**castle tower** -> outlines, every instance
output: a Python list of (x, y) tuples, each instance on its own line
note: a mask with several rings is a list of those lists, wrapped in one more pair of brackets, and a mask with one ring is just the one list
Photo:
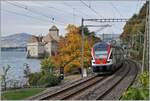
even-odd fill
[(54, 25), (49, 29), (49, 34), (54, 38), (52, 39), (59, 40), (59, 29)]

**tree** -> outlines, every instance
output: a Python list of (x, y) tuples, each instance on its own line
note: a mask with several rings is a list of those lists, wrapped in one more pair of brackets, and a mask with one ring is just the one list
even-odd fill
[[(92, 34), (88, 29), (89, 28), (85, 27), (83, 28), (84, 32), (84, 35), (87, 36), (88, 36)], [(79, 33), (82, 34), (82, 26), (80, 26), (79, 29)]]
[[(67, 29), (66, 27), (67, 33), (65, 37), (60, 39), (59, 46), (59, 52), (57, 56), (55, 56), (55, 64), (59, 65), (59, 67), (64, 67), (65, 72), (69, 72), (70, 71), (74, 68), (80, 68), (81, 66), (81, 46), (82, 38), (81, 36), (79, 27), (77, 27), (74, 25), (68, 25)], [(88, 37), (85, 38), (84, 49), (84, 59), (86, 64), (86, 68), (88, 63), (89, 66), (89, 62), (87, 62), (91, 59), (90, 50), (93, 44), (93, 42), (88, 39)]]
[(29, 84), (34, 86), (38, 86), (38, 82), (41, 77), (43, 76), (41, 72), (40, 73), (34, 72), (36, 73), (31, 73), (29, 79)]
[(146, 14), (146, 8), (148, 7), (149, 3), (150, 2), (146, 2), (140, 10), (139, 14), (134, 14), (125, 25), (123, 29), (123, 31), (121, 37), (121, 38), (127, 40), (125, 41), (130, 41), (128, 40), (131, 36), (132, 38), (132, 34), (137, 34), (140, 30), (140, 32), (144, 33), (145, 29)]
[(142, 7), (140, 10), (138, 14), (134, 14), (125, 25), (123, 29), (123, 31), (120, 37), (121, 37), (121, 39), (125, 42), (132, 44), (133, 47), (131, 48), (135, 50), (140, 54), (137, 54), (133, 53), (133, 58), (135, 55), (136, 59), (138, 56), (138, 59), (142, 59), (143, 55), (143, 46), (142, 44), (138, 44), (142, 42), (142, 40), (144, 40), (143, 34), (145, 33), (146, 16), (146, 11), (148, 10), (146, 10), (149, 4), (149, 1), (147, 1)]
[(28, 87), (29, 85), (29, 77), (31, 73), (31, 71), (29, 66), (26, 62), (23, 66), (24, 66), (24, 76), (26, 79)]
[(29, 79), (29, 81), (30, 85), (37, 86), (41, 86), (48, 87), (56, 85), (60, 83), (60, 82), (59, 78), (55, 75), (53, 71), (56, 66), (54, 63), (53, 57), (48, 57), (44, 59), (41, 61), (41, 69), (42, 71), (38, 73), (31, 73)]
[(2, 77), (2, 83), (4, 86), (4, 90), (6, 90), (7, 84), (7, 80), (6, 82), (8, 71), (10, 70), (11, 66), (9, 65), (5, 66), (7, 67), (3, 66), (2, 69), (2, 73), (3, 73), (1, 77)]
[(53, 60), (51, 57), (49, 57), (45, 58), (43, 61), (42, 59), (41, 66), (42, 71), (44, 74), (48, 73), (49, 74), (53, 72), (53, 70), (55, 67)]

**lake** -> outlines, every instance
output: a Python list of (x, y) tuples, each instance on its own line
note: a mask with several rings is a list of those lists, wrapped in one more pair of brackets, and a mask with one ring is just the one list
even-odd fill
[(26, 63), (30, 66), (31, 72), (39, 72), (40, 70), (40, 60), (38, 59), (27, 59), (26, 56), (26, 51), (1, 51), (1, 57), (0, 64), (0, 68), (1, 70), (3, 65), (4, 66), (10, 65), (12, 68), (9, 70), (8, 75), (8, 80), (12, 79), (19, 80), (23, 79), (24, 73), (23, 75), (23, 71), (24, 69), (23, 64)]

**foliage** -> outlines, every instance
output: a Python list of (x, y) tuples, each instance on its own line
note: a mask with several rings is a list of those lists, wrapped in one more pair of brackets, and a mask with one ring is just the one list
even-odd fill
[(54, 71), (53, 71), (56, 66), (54, 62), (54, 58), (52, 57), (48, 57), (44, 59), (43, 59), (41, 63), (41, 69), (42, 71), (38, 73), (31, 73), (29, 78), (29, 82), (31, 86), (42, 86), (47, 87), (57, 85), (61, 82), (60, 81), (58, 77), (54, 75)]
[(40, 73), (34, 72), (36, 73), (31, 73), (29, 77), (29, 84), (32, 86), (38, 86), (38, 80), (42, 77), (42, 73)]
[(2, 85), (4, 88), (4, 90), (6, 90), (7, 84), (6, 80), (7, 78), (8, 71), (9, 71), (11, 67), (12, 66), (8, 65), (4, 67), (2, 67), (2, 73), (4, 74), (1, 75)]
[(60, 79), (56, 76), (53, 74), (49, 74), (51, 75), (45, 75), (40, 78), (37, 83), (39, 84), (37, 85), (43, 85), (44, 87), (48, 87), (58, 85), (60, 83)]
[(149, 72), (147, 71), (145, 72), (144, 73), (140, 75), (138, 80), (140, 84), (143, 84), (141, 85), (145, 88), (148, 88), (149, 84)]
[[(86, 27), (84, 27), (83, 30), (84, 30), (84, 34), (85, 36), (89, 36), (89, 35), (93, 34), (93, 32), (89, 32), (89, 29)], [(79, 26), (79, 33), (82, 34), (82, 26)]]
[(148, 6), (149, 1), (148, 3), (147, 1), (141, 9), (139, 13), (140, 14), (134, 14), (125, 25), (123, 29), (123, 34), (122, 32), (121, 38), (127, 41), (129, 41), (129, 40), (132, 36), (133, 35), (139, 33), (139, 32), (144, 33), (145, 29), (145, 25), (146, 15), (146, 9)]
[(60, 82), (59, 78), (52, 73), (48, 74), (44, 74), (44, 76), (42, 72), (38, 73), (31, 73), (29, 80), (30, 85), (33, 86), (37, 86), (48, 87), (58, 85)]
[(123, 95), (121, 99), (126, 100), (148, 100), (149, 98), (149, 91), (148, 87), (149, 83), (149, 74), (147, 71), (143, 73), (144, 74), (139, 75), (138, 81), (142, 86), (143, 87), (136, 88), (130, 87)]
[(29, 66), (26, 62), (24, 65), (24, 76), (26, 79), (27, 84), (25, 85), (29, 85), (29, 77), (31, 73), (31, 71)]
[(41, 68), (43, 73), (51, 73), (55, 67), (53, 60), (51, 57), (49, 57), (45, 58), (44, 60), (42, 60), (41, 64)]
[(25, 77), (28, 77), (30, 75), (31, 71), (29, 66), (26, 62), (24, 65), (24, 73)]
[(24, 89), (12, 90), (4, 92), (2, 92), (2, 100), (19, 100), (24, 99), (30, 96), (32, 96), (36, 94), (41, 92), (42, 91), (46, 89), (44, 88), (26, 88)]
[[(58, 56), (57, 54), (54, 58), (55, 60), (55, 64), (57, 64), (59, 68), (60, 67), (64, 67), (65, 72), (68, 72), (72, 70), (72, 68), (80, 68), (81, 66), (81, 48), (82, 39), (80, 31), (80, 29), (74, 25), (68, 25), (67, 29), (66, 27), (67, 33), (65, 37), (60, 39), (59, 46), (59, 51)], [(92, 46), (94, 43), (93, 41), (88, 39), (88, 36), (86, 36), (84, 40), (84, 60), (86, 64), (85, 66), (87, 67), (91, 64), (87, 61), (90, 61), (91, 56), (90, 54), (90, 50)], [(86, 30), (88, 31), (87, 28)]]
[(135, 56), (135, 58), (140, 59), (142, 59), (143, 53), (142, 55), (143, 51), (143, 45), (142, 45), (144, 38), (145, 29), (146, 19), (147, 8), (149, 4), (149, 1), (147, 1), (140, 10), (138, 14), (134, 14), (125, 25), (123, 29), (123, 31), (120, 37), (121, 37), (124, 42), (128, 42), (131, 46), (132, 43), (132, 46), (133, 50), (139, 51), (139, 54), (138, 55), (134, 54), (133, 57)]
[(149, 89), (139, 88), (129, 88), (127, 92), (124, 93), (121, 99), (124, 100), (148, 100), (149, 98)]

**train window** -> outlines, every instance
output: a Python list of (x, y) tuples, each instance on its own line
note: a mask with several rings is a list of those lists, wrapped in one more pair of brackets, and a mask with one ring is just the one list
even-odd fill
[(108, 45), (106, 44), (99, 44), (95, 46), (94, 49), (96, 51), (107, 51)]
[(95, 54), (96, 58), (107, 58), (107, 53), (109, 52), (105, 51), (95, 51)]
[(108, 48), (108, 44), (104, 43), (100, 43), (102, 44), (98, 44), (94, 46), (95, 57), (98, 58), (107, 58), (108, 53), (107, 48)]

